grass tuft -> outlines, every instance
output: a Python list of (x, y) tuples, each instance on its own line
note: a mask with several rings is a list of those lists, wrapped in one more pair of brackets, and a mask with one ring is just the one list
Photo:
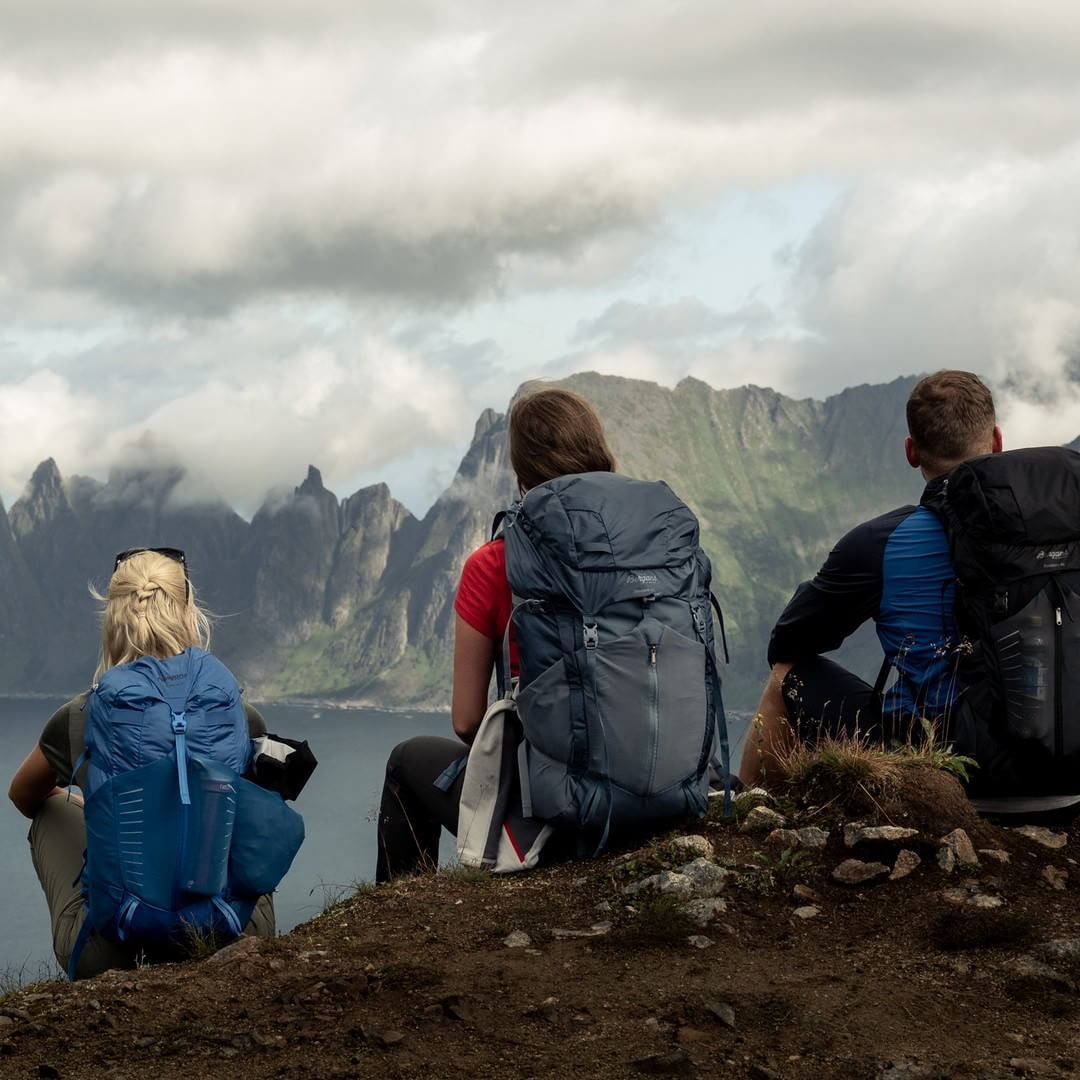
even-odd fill
[(635, 904), (636, 913), (629, 922), (623, 924), (607, 937), (596, 940), (623, 948), (643, 949), (660, 948), (685, 943), (688, 937), (699, 932), (699, 926), (682, 907), (682, 901), (675, 896), (663, 894), (646, 898)]

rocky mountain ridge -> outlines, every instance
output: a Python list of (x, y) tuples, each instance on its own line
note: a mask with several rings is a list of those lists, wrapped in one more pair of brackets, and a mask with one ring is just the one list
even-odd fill
[[(83, 477), (62, 477), (52, 459), (42, 463), (6, 516), (0, 507), (0, 583), (8, 602), (0, 614), (0, 693), (72, 691), (84, 687), (95, 663), (96, 614), (86, 583), (104, 586), (116, 551), (143, 543), (184, 547), (200, 596), (219, 617), (214, 648), (235, 669), (253, 696), (433, 707), (448, 702), (454, 591), (464, 557), (486, 539), (493, 513), (514, 498), (514, 483), (506, 460), (506, 416), (487, 409), (477, 421), (474, 438), (452, 483), (422, 519), (414, 516), (380, 483), (338, 500), (312, 465), (300, 486), (269, 498), (248, 523), (213, 495), (193, 496), (182, 469), (137, 461), (114, 469), (104, 483)], [(764, 669), (764, 647), (771, 624), (796, 583), (814, 570), (838, 536), (858, 520), (918, 497), (919, 479), (902, 461), (903, 405), (913, 380), (852, 388), (824, 401), (794, 400), (754, 385), (720, 392), (690, 378), (669, 389), (644, 381), (585, 374), (564, 381), (592, 401), (603, 417), (622, 471), (639, 477), (666, 480), (700, 516), (704, 544), (714, 563), (714, 588), (725, 608), (733, 663), (727, 675), (729, 705), (748, 708)]]

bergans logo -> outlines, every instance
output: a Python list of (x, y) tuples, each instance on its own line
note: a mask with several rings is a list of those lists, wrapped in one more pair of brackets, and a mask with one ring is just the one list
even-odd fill
[(629, 572), (627, 579), (627, 583), (635, 583), (641, 585), (653, 585), (657, 583), (658, 579), (656, 574), (647, 571), (643, 572)]
[(1045, 550), (1039, 551), (1036, 555), (1037, 560), (1059, 561), (1065, 558), (1068, 553), (1068, 549), (1057, 549)]

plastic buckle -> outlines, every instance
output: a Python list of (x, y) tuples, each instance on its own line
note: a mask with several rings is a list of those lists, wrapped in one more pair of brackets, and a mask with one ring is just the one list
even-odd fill
[(599, 636), (598, 633), (598, 628), (596, 624), (583, 624), (583, 637), (585, 649), (595, 649), (598, 645)]
[(186, 722), (184, 713), (172, 714), (172, 730), (174, 734), (182, 734), (186, 732)]

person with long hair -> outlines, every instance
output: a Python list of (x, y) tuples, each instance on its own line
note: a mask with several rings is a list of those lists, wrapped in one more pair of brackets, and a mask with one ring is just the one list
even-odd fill
[[(489, 688), (496, 659), (512, 609), (512, 594), (507, 581), (504, 542), (496, 538), (473, 552), (464, 564), (456, 597), (451, 718), (455, 739), (426, 736), (415, 737), (398, 744), (389, 757), (378, 820), (377, 882), (436, 866), (442, 827), (455, 834), (464, 776), (462, 772), (445, 791), (435, 783), (462, 755), (475, 736), (487, 707)], [(597, 413), (581, 396), (560, 388), (545, 388), (518, 399), (512, 407), (507, 431), (510, 460), (521, 494), (544, 482), (569, 474), (615, 471), (616, 464)], [(511, 630), (511, 675), (517, 675), (517, 650)]]
[[(87, 913), (79, 880), (87, 844), (82, 797), (67, 789), (73, 778), (79, 788), (86, 788), (85, 724), (88, 690), (62, 705), (47, 722), (39, 740), (13, 776), (8, 797), (25, 817), (32, 819), (29, 835), (33, 863), (49, 907), (54, 951), (58, 962), (66, 969)], [(198, 606), (183, 552), (170, 548), (129, 550), (118, 554), (105, 596), (93, 594), (103, 604), (100, 659), (94, 677), (95, 685), (106, 671), (146, 656), (164, 661), (190, 648), (210, 646), (210, 622), (205, 612)], [(139, 960), (139, 950), (92, 933), (76, 958), (79, 978), (92, 976), (110, 968), (134, 966)], [(276, 923), (270, 895), (261, 897), (244, 933), (273, 937)], [(256, 709), (243, 704), (251, 738), (266, 735), (265, 723)]]

